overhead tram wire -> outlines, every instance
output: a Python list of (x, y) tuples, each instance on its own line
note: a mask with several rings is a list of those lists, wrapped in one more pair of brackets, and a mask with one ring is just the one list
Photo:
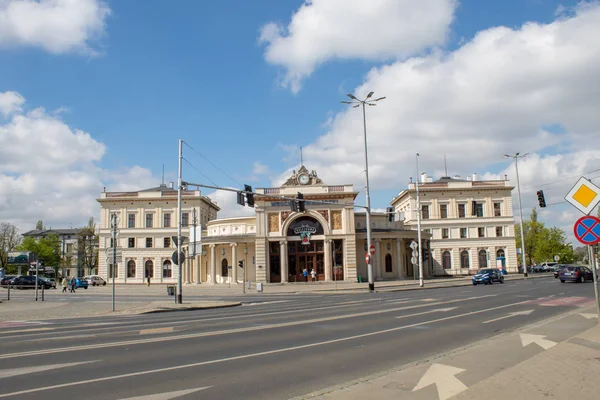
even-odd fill
[[(569, 177), (557, 180), (557, 181), (548, 182), (538, 185), (534, 186), (530, 186), (522, 188), (523, 190), (527, 189), (531, 189), (548, 186), (564, 182), (569, 180), (578, 178), (581, 176), (585, 176), (600, 171), (600, 169), (596, 169), (584, 173), (582, 174)], [(595, 179), (600, 177), (599, 175), (598, 177), (590, 178), (588, 179)]]
[(182, 157), (183, 160), (194, 169), (209, 181), (215, 186), (217, 187), (221, 187), (217, 184), (212, 180), (205, 174), (202, 172), (194, 165), (188, 160), (186, 158)]
[[(227, 173), (211, 161), (206, 157), (199, 152), (189, 144), (187, 142), (183, 141), (184, 144), (197, 154), (204, 159), (214, 167), (229, 178), (230, 179), (240, 186), (244, 185), (237, 180), (232, 177)], [(215, 184), (215, 186), (219, 186), (217, 185)]]

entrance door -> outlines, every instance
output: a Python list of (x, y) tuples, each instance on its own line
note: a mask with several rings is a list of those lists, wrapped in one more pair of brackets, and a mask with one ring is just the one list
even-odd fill
[[(311, 270), (314, 268), (317, 273), (317, 280), (319, 280), (318, 276), (318, 272), (316, 268), (315, 257), (316, 256), (309, 254), (305, 255), (297, 255), (298, 261), (298, 265), (296, 278), (295, 278), (297, 282), (303, 282), (311, 280)], [(304, 269), (308, 270), (307, 271), (307, 277), (305, 280), (304, 273)]]

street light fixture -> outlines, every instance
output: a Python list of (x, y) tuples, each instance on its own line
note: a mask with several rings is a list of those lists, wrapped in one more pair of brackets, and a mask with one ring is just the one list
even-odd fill
[(524, 277), (528, 277), (527, 265), (526, 258), (525, 244), (523, 224), (523, 218), (521, 198), (520, 186), (518, 166), (518, 160), (526, 157), (530, 153), (521, 154), (518, 152), (513, 155), (504, 154), (504, 158), (511, 158), (515, 160), (515, 165), (517, 182), (518, 196), (519, 207), (520, 217), (521, 245), (522, 246), (521, 251), (523, 267), (523, 271)]
[[(360, 100), (351, 94), (346, 94), (353, 101), (341, 101), (341, 103), (352, 105), (353, 109), (362, 106), (364, 135), (364, 146), (365, 166), (366, 188), (366, 214), (367, 236), (367, 251), (370, 251), (371, 245), (371, 228), (370, 215), (371, 211), (370, 206), (370, 189), (369, 185), (368, 162), (367, 132), (366, 123), (366, 116), (365, 107), (366, 105), (375, 106), (378, 101), (385, 99), (385, 97), (381, 97), (373, 100), (368, 100), (373, 96), (374, 92), (370, 91), (364, 100)], [(374, 292), (373, 268), (371, 260), (369, 256), (369, 261), (367, 266), (368, 274), (369, 288), (370, 292)]]

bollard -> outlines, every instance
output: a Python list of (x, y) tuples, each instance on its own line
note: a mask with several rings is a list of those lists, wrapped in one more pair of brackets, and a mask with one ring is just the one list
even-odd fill
[(8, 289), (7, 300), (10, 301), (10, 292), (11, 286), (9, 281), (8, 285)]
[(45, 285), (43, 285), (42, 288), (41, 301), (44, 301)]

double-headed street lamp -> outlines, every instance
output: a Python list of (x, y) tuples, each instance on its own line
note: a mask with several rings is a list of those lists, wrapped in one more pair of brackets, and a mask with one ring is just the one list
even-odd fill
[[(368, 158), (367, 135), (365, 105), (375, 106), (378, 101), (385, 99), (385, 97), (381, 97), (373, 100), (368, 100), (373, 96), (374, 92), (370, 92), (364, 100), (360, 100), (351, 94), (347, 94), (348, 97), (352, 99), (352, 101), (341, 101), (341, 103), (353, 105), (353, 108), (357, 108), (362, 105), (364, 136), (365, 175), (366, 179), (366, 214), (367, 236), (367, 250), (369, 253), (371, 246), (370, 200), (368, 165)], [(373, 270), (371, 258), (369, 256), (369, 261), (367, 265), (368, 273), (369, 289), (372, 293), (374, 290)]]
[(520, 187), (518, 165), (518, 161), (520, 158), (524, 158), (530, 153), (521, 154), (518, 152), (513, 155), (504, 154), (504, 158), (511, 158), (515, 160), (515, 165), (517, 182), (518, 196), (519, 207), (520, 217), (521, 245), (522, 247), (521, 252), (523, 265), (523, 269), (524, 277), (528, 276), (526, 257), (525, 244), (523, 224), (523, 219), (522, 208)]

